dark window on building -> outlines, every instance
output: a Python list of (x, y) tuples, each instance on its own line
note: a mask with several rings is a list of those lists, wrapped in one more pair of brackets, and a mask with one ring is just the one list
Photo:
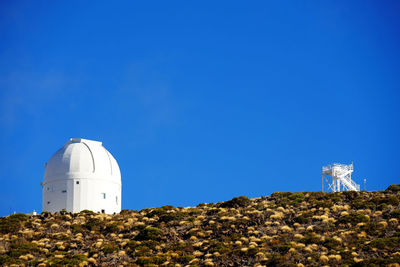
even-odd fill
[(68, 191), (66, 190), (62, 190), (62, 193), (66, 193)]
[(48, 201), (47, 204), (50, 204), (50, 201)]
[(76, 184), (79, 184), (81, 182), (77, 181), (76, 180)]

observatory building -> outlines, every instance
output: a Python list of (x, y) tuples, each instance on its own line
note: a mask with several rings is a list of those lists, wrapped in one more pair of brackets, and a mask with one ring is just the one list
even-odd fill
[(43, 190), (42, 211), (56, 212), (64, 209), (70, 212), (79, 212), (83, 210), (90, 210), (96, 212), (101, 212), (110, 214), (120, 212), (121, 208), (121, 176), (119, 167), (114, 157), (103, 147), (101, 142), (77, 138), (72, 138), (50, 158), (49, 162), (45, 164), (45, 172), (42, 184)]

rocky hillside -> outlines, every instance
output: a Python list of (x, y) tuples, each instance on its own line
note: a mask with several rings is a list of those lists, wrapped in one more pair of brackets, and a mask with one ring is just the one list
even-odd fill
[(40, 215), (30, 217), (24, 214), (16, 214), (0, 219), (0, 265), (41, 266), (53, 265), (154, 266), (316, 266), (324, 265), (335, 266), (365, 266), (378, 265), (399, 266), (400, 258), (400, 204), (400, 185), (392, 185), (386, 191), (326, 193), (319, 192), (275, 193), (268, 197), (249, 199), (245, 197), (238, 197), (228, 201), (215, 204), (200, 204), (196, 207), (188, 208), (166, 206), (138, 211), (124, 210), (119, 214), (113, 215), (98, 214), (88, 211), (84, 211), (78, 214), (61, 213), (51, 214), (45, 212)]

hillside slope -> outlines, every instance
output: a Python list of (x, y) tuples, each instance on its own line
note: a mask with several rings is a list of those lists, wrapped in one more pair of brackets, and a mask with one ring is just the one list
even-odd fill
[(400, 261), (400, 205), (400, 185), (392, 185), (386, 191), (326, 193), (319, 192), (275, 193), (270, 196), (253, 199), (242, 197), (215, 204), (202, 204), (192, 208), (178, 208), (167, 206), (137, 211), (124, 210), (119, 214), (114, 215), (96, 214), (87, 210), (78, 214), (61, 213), (51, 214), (45, 212), (40, 215), (30, 217), (23, 214), (16, 214), (0, 219), (0, 265), (16, 264), (34, 266), (58, 265), (149, 266), (258, 266), (262, 265), (273, 266), (318, 266), (322, 265), (339, 266), (347, 265), (354, 266), (386, 265), (397, 266)]

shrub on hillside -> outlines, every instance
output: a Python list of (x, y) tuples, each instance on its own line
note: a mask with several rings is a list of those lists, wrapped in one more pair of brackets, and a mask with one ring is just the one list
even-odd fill
[(1, 218), (0, 219), (0, 233), (4, 234), (9, 233), (16, 233), (23, 225), (23, 223), (29, 219), (29, 216), (25, 214), (21, 213), (17, 213), (7, 217)]
[(294, 221), (301, 224), (306, 224), (311, 222), (313, 214), (313, 212), (305, 212), (294, 218)]
[(394, 210), (390, 212), (390, 216), (391, 218), (395, 218), (400, 219), (400, 209), (395, 209), (397, 210)]
[(161, 237), (163, 233), (161, 229), (154, 227), (148, 226), (139, 232), (135, 239), (138, 240), (159, 240)]
[(30, 253), (36, 253), (40, 251), (39, 247), (35, 244), (30, 242), (17, 240), (17, 241), (11, 243), (10, 246), (10, 250), (8, 254), (9, 256), (13, 258), (17, 258), (22, 255), (24, 255)]
[(96, 213), (90, 210), (83, 210), (78, 213), (81, 215), (95, 215)]
[(83, 226), (90, 231), (100, 231), (104, 224), (100, 219), (94, 218), (90, 218)]
[(366, 259), (362, 262), (362, 266), (390, 266), (397, 267), (400, 261), (400, 255), (398, 254), (391, 257), (384, 258), (376, 257)]
[(400, 190), (400, 184), (394, 185), (396, 184), (393, 184), (389, 186), (386, 190), (387, 191), (395, 192), (399, 192)]
[(327, 248), (331, 250), (332, 249), (337, 249), (341, 244), (341, 242), (337, 239), (329, 237), (328, 238), (327, 237), (323, 243), (323, 245)]
[(322, 207), (323, 208), (331, 208), (334, 204), (331, 199), (324, 199), (320, 200), (317, 200), (315, 203), (315, 207), (318, 208)]
[(230, 201), (222, 202), (219, 206), (219, 207), (226, 208), (234, 208), (245, 207), (251, 203), (251, 201), (248, 197), (244, 196), (239, 196), (241, 197), (235, 197), (231, 200)]
[(362, 222), (367, 222), (369, 221), (368, 217), (361, 213), (355, 212), (350, 213), (350, 214), (340, 217), (337, 222), (339, 224), (344, 224), (351, 223), (349, 224), (355, 225)]
[(7, 255), (0, 255), (0, 265), (3, 266), (7, 265), (16, 264), (17, 262), (17, 260)]
[(84, 233), (86, 230), (82, 225), (76, 224), (72, 224), (71, 226), (71, 230), (73, 234), (80, 233)]
[(289, 201), (290, 199), (290, 204), (294, 206), (298, 205), (299, 204), (305, 200), (305, 197), (303, 192), (295, 192), (297, 193), (293, 193), (288, 196)]
[(105, 243), (102, 248), (102, 250), (105, 254), (109, 254), (114, 252), (119, 250), (118, 249), (118, 248), (114, 242), (109, 242), (111, 243)]
[(104, 230), (105, 235), (106, 234), (111, 233), (118, 233), (120, 230), (118, 224), (119, 223), (114, 223), (116, 222), (112, 223), (106, 226)]
[(81, 254), (76, 254), (78, 255), (66, 255), (62, 258), (56, 258), (54, 257), (50, 259), (51, 264), (49, 265), (62, 266), (77, 266), (81, 263), (88, 260), (86, 256)]
[(151, 218), (155, 216), (157, 216), (159, 217), (167, 213), (169, 212), (167, 211), (172, 211), (176, 209), (172, 206), (170, 205), (166, 205), (159, 208), (154, 208), (150, 210), (149, 209), (145, 209), (148, 213), (147, 212), (147, 217)]
[(301, 243), (308, 244), (315, 244), (320, 242), (320, 238), (314, 233), (310, 232), (312, 233), (307, 233), (300, 241)]
[(360, 229), (361, 230), (365, 231), (368, 235), (380, 235), (381, 231), (382, 232), (380, 227), (379, 227), (378, 223), (374, 222), (368, 222), (361, 226)]
[(158, 222), (162, 222), (167, 223), (173, 221), (179, 221), (184, 219), (188, 217), (189, 215), (189, 214), (185, 212), (178, 211), (176, 212), (164, 212), (159, 214), (158, 217), (159, 217)]
[(376, 208), (376, 203), (370, 200), (369, 200), (362, 196), (358, 196), (353, 200), (351, 204), (352, 204), (353, 208), (358, 209), (366, 209), (375, 210)]
[(400, 238), (398, 237), (386, 237), (382, 238), (378, 238), (372, 241), (371, 240), (370, 246), (373, 247), (381, 249), (388, 248), (399, 248), (400, 246)]

